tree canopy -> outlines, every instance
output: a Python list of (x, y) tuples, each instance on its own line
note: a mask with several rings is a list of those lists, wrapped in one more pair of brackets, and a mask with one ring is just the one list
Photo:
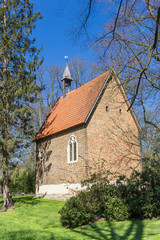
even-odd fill
[(4, 0), (0, 2), (0, 137), (0, 158), (2, 170), (3, 182), (3, 191), (4, 203), (3, 207), (7, 208), (13, 204), (9, 189), (8, 180), (8, 174), (9, 168), (16, 156), (17, 150), (24, 147), (32, 132), (32, 125), (31, 123), (32, 117), (30, 109), (32, 103), (36, 101), (37, 95), (40, 89), (37, 87), (36, 80), (36, 72), (42, 61), (38, 56), (40, 49), (36, 49), (35, 45), (35, 40), (32, 36), (32, 32), (35, 27), (36, 20), (41, 18), (41, 12), (33, 13), (33, 4), (28, 0), (19, 1), (11, 0)]
[(106, 17), (103, 23), (103, 29), (101, 32), (97, 32), (97, 36), (95, 39), (91, 38), (92, 46), (96, 49), (100, 65), (100, 69), (104, 69), (114, 67), (120, 79), (125, 86), (131, 103), (130, 107), (135, 106), (140, 107), (143, 114), (143, 119), (145, 123), (149, 123), (160, 131), (160, 122), (159, 115), (160, 107), (159, 103), (160, 97), (160, 70), (159, 66), (160, 60), (160, 33), (159, 29), (160, 21), (160, 10), (159, 1), (155, 0), (125, 0), (111, 1), (107, 0), (103, 1), (91, 0), (84, 0), (84, 4), (79, 8), (80, 10), (79, 22), (75, 29), (76, 36), (80, 36), (81, 33), (88, 34), (89, 24), (94, 24), (93, 14), (97, 9)]

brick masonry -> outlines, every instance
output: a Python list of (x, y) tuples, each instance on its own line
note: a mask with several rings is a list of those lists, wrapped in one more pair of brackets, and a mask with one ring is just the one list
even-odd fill
[(132, 173), (132, 168), (139, 170), (141, 166), (140, 163), (139, 135), (139, 131), (135, 122), (131, 114), (128, 110), (128, 107), (118, 85), (114, 78), (112, 78), (107, 87), (99, 102), (95, 111), (88, 124), (87, 131), (87, 145), (88, 167), (88, 171), (89, 175), (94, 172), (106, 172), (107, 170), (111, 171), (115, 175), (123, 174), (128, 176)]
[[(129, 176), (133, 170), (131, 168), (141, 171), (139, 141), (139, 131), (130, 111), (127, 112), (128, 107), (121, 91), (115, 79), (112, 78), (102, 95), (86, 125), (78, 126), (37, 141), (37, 163), (36, 184), (37, 194), (41, 194), (40, 190), (41, 186), (45, 186), (50, 185), (57, 186), (57, 188), (63, 184), (70, 184), (79, 183), (83, 180), (90, 177), (91, 174), (100, 172), (103, 173), (109, 171), (114, 174), (112, 176), (113, 180), (117, 175), (122, 174)], [(78, 144), (78, 161), (74, 163), (68, 163), (67, 158), (67, 148), (69, 139), (71, 135), (76, 136)], [(39, 153), (42, 149), (44, 152), (43, 160), (39, 158)], [(51, 194), (48, 189), (47, 195)], [(72, 193), (71, 188), (69, 193)]]

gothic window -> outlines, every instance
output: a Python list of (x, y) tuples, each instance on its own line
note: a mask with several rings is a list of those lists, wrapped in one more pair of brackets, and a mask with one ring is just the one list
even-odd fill
[(78, 161), (78, 144), (75, 136), (74, 135), (70, 136), (70, 138), (68, 144), (68, 163), (72, 163)]

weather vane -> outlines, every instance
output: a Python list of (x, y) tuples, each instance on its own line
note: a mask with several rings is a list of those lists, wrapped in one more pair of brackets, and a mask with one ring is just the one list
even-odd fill
[(68, 56), (63, 57), (65, 58), (66, 62), (68, 62)]

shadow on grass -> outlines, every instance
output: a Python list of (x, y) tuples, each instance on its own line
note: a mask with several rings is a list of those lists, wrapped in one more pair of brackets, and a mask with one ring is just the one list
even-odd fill
[(77, 239), (81, 239), (82, 235), (80, 238), (75, 238), (71, 236), (71, 235), (67, 237), (66, 235), (65, 237), (59, 236), (58, 238), (54, 236), (54, 234), (53, 232), (49, 232), (44, 230), (43, 231), (37, 230), (38, 231), (26, 230), (19, 230), (21, 231), (7, 232), (7, 234), (2, 234), (0, 235), (0, 239), (13, 240), (45, 240), (68, 240)]
[[(35, 198), (34, 195), (30, 195), (32, 196), (18, 196), (14, 197), (16, 196), (13, 197), (13, 201), (15, 205), (15, 207), (17, 207), (25, 205), (35, 205), (39, 203), (39, 199)], [(3, 199), (1, 196), (0, 201), (0, 210), (3, 204)]]
[(88, 227), (89, 226), (80, 229), (78, 230), (71, 230), (78, 233), (82, 235), (88, 239), (93, 239), (98, 240), (102, 239), (117, 240), (128, 240), (126, 239), (135, 240), (141, 240), (143, 236), (143, 230), (144, 226), (143, 225), (143, 221), (139, 220), (132, 220), (134, 221), (130, 221), (130, 224), (126, 230), (126, 226), (122, 227), (118, 230), (117, 231), (118, 227), (114, 222), (104, 222), (104, 224), (99, 227), (98, 224), (93, 224)]
[(23, 205), (27, 204), (28, 205), (35, 205), (39, 203), (39, 200), (32, 195), (33, 196), (23, 196), (13, 197), (14, 203), (17, 205)]
[[(13, 196), (12, 198), (16, 209), (16, 207), (18, 207), (26, 205), (30, 206), (29, 205), (33, 206), (31, 205), (35, 205), (46, 202), (49, 199), (40, 198), (36, 198), (35, 195), (26, 195), (22, 196), (21, 195), (17, 196)], [(0, 197), (0, 208), (2, 207), (3, 203), (3, 199), (4, 198)], [(55, 200), (56, 204), (55, 202), (56, 205), (58, 201), (56, 200)], [(62, 200), (61, 202), (63, 202)]]
[(54, 240), (56, 239), (53, 234), (54, 233), (49, 233), (46, 231), (42, 231), (36, 230), (38, 231), (26, 230), (27, 231), (23, 230), (19, 230), (21, 231), (7, 232), (7, 234), (1, 234), (0, 239), (15, 240), (35, 240), (39, 239), (44, 240), (44, 239), (49, 240)]

